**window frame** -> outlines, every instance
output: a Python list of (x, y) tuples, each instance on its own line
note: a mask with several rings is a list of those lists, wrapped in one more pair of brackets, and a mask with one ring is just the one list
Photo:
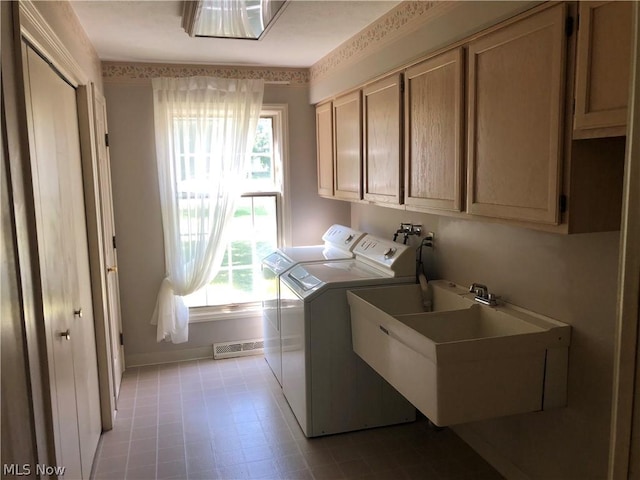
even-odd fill
[[(277, 238), (278, 248), (290, 244), (291, 235), (289, 182), (288, 129), (288, 106), (284, 104), (263, 104), (260, 117), (271, 117), (273, 132), (273, 151), (274, 159), (279, 158), (280, 162), (274, 162), (277, 191), (244, 192), (242, 197), (275, 196), (276, 206)], [(189, 307), (189, 323), (196, 323), (254, 317), (261, 317), (261, 301), (234, 304), (198, 306)]]

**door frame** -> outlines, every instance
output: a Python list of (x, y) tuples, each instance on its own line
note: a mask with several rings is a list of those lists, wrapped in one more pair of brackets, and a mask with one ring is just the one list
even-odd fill
[(640, 450), (640, 319), (639, 315), (640, 293), (640, 58), (640, 7), (634, 1), (633, 12), (631, 75), (629, 102), (622, 219), (621, 227), (616, 328), (616, 341), (614, 355), (614, 373), (608, 479), (612, 480), (625, 479), (640, 476), (640, 454), (632, 454)]
[[(90, 267), (92, 297), (98, 366), (102, 430), (112, 429), (115, 416), (115, 405), (113, 377), (111, 373), (111, 357), (109, 341), (109, 321), (106, 288), (106, 269), (102, 244), (102, 236), (99, 181), (94, 129), (92, 84), (89, 77), (30, 0), (23, 0), (13, 3), (16, 34), (14, 38), (16, 52), (17, 72), (22, 72), (21, 41), (26, 41), (70, 83), (76, 90), (81, 147), (81, 155)], [(32, 385), (39, 380), (42, 386), (37, 389), (45, 396), (50, 386), (46, 377), (46, 352), (39, 351), (38, 356), (30, 356), (29, 367), (32, 371)], [(28, 218), (31, 238), (30, 252), (25, 252), (31, 259), (31, 274), (37, 277), (37, 252), (34, 256), (35, 234), (35, 218)], [(38, 351), (43, 344), (38, 336), (43, 333), (34, 332), (31, 336), (27, 335), (28, 351)], [(23, 147), (25, 158), (30, 158), (28, 144)], [(22, 181), (27, 185), (31, 179), (27, 173)], [(24, 124), (20, 126), (26, 136), (27, 126)], [(42, 316), (42, 312), (35, 310), (34, 314)], [(33, 278), (32, 285), (38, 284)], [(24, 101), (19, 107), (24, 108)]]
[(99, 173), (99, 167), (97, 163), (96, 138), (93, 120), (94, 110), (93, 85), (79, 85), (76, 90), (77, 94), (83, 178), (89, 252), (91, 281), (95, 325), (102, 420), (103, 430), (112, 430), (115, 418), (116, 402), (110, 337), (108, 296), (106, 278), (107, 274), (103, 238)]
[[(123, 371), (116, 372), (115, 356), (119, 358), (118, 365), (124, 367), (124, 357), (120, 343), (121, 333), (119, 298), (116, 306), (111, 303), (108, 275), (117, 275), (117, 267), (115, 262), (111, 267), (116, 267), (114, 272), (109, 272), (108, 254), (106, 250), (114, 242), (114, 238), (107, 238), (106, 223), (113, 223), (113, 217), (105, 218), (104, 203), (110, 203), (112, 208), (111, 186), (110, 179), (102, 179), (105, 168), (100, 163), (99, 144), (106, 141), (96, 136), (101, 135), (96, 124), (95, 117), (105, 115), (97, 101), (98, 92), (93, 84), (79, 86), (77, 90), (82, 158), (91, 159), (90, 165), (83, 165), (83, 170), (85, 189), (85, 204), (91, 203), (92, 214), (87, 214), (88, 230), (97, 233), (90, 241), (90, 252), (95, 252), (97, 268), (91, 270), (94, 303), (101, 303), (101, 319), (96, 319), (96, 323), (104, 327), (96, 330), (96, 341), (100, 344), (105, 344), (107, 348), (98, 350), (98, 364), (104, 366), (104, 374), (109, 378), (99, 378), (103, 385), (101, 389), (101, 404), (106, 411), (113, 412), (117, 409), (118, 383)], [(107, 417), (103, 416), (103, 428), (107, 430), (113, 428), (114, 415)], [(116, 276), (114, 289), (117, 296), (119, 290)], [(106, 155), (107, 171), (109, 167), (108, 150)], [(115, 320), (118, 324), (112, 325)]]

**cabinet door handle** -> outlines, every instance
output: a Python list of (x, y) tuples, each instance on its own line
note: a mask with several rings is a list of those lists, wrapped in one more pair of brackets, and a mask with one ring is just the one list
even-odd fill
[(78, 308), (80, 309), (74, 310), (74, 317), (78, 318), (82, 318), (83, 314), (82, 308)]
[(62, 332), (59, 333), (59, 336), (66, 339), (66, 340), (70, 340), (70, 331), (68, 328), (66, 331)]

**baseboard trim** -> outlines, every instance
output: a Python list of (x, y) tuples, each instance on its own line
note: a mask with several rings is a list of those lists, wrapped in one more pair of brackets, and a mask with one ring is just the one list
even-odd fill
[(205, 359), (213, 359), (213, 346), (209, 346), (187, 349), (176, 350), (160, 352), (155, 352), (135, 354), (125, 355), (127, 368), (168, 363), (172, 363), (192, 360)]
[(474, 431), (470, 426), (464, 425), (458, 425), (451, 428), (459, 437), (469, 445), (504, 477), (510, 480), (530, 480), (530, 477), (503, 455), (492, 445)]

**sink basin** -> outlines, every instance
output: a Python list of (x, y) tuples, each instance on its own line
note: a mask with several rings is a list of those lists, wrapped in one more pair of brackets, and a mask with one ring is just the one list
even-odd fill
[(543, 328), (512, 317), (499, 311), (491, 311), (482, 308), (478, 305), (473, 305), (464, 310), (458, 310), (439, 315), (426, 315), (422, 314), (408, 315), (397, 317), (401, 322), (417, 331), (435, 343), (443, 343), (502, 336), (507, 336), (527, 333), (542, 332)]
[[(351, 313), (353, 347), (355, 352), (437, 425), (451, 425), (501, 416), (560, 407), (566, 405), (566, 380), (570, 326), (539, 314), (506, 304), (495, 307), (478, 304), (467, 290), (451, 282), (439, 280), (430, 282), (428, 292), (422, 292), (419, 285), (405, 285), (356, 290), (347, 292)], [(425, 311), (424, 293), (430, 300), (431, 311)]]

